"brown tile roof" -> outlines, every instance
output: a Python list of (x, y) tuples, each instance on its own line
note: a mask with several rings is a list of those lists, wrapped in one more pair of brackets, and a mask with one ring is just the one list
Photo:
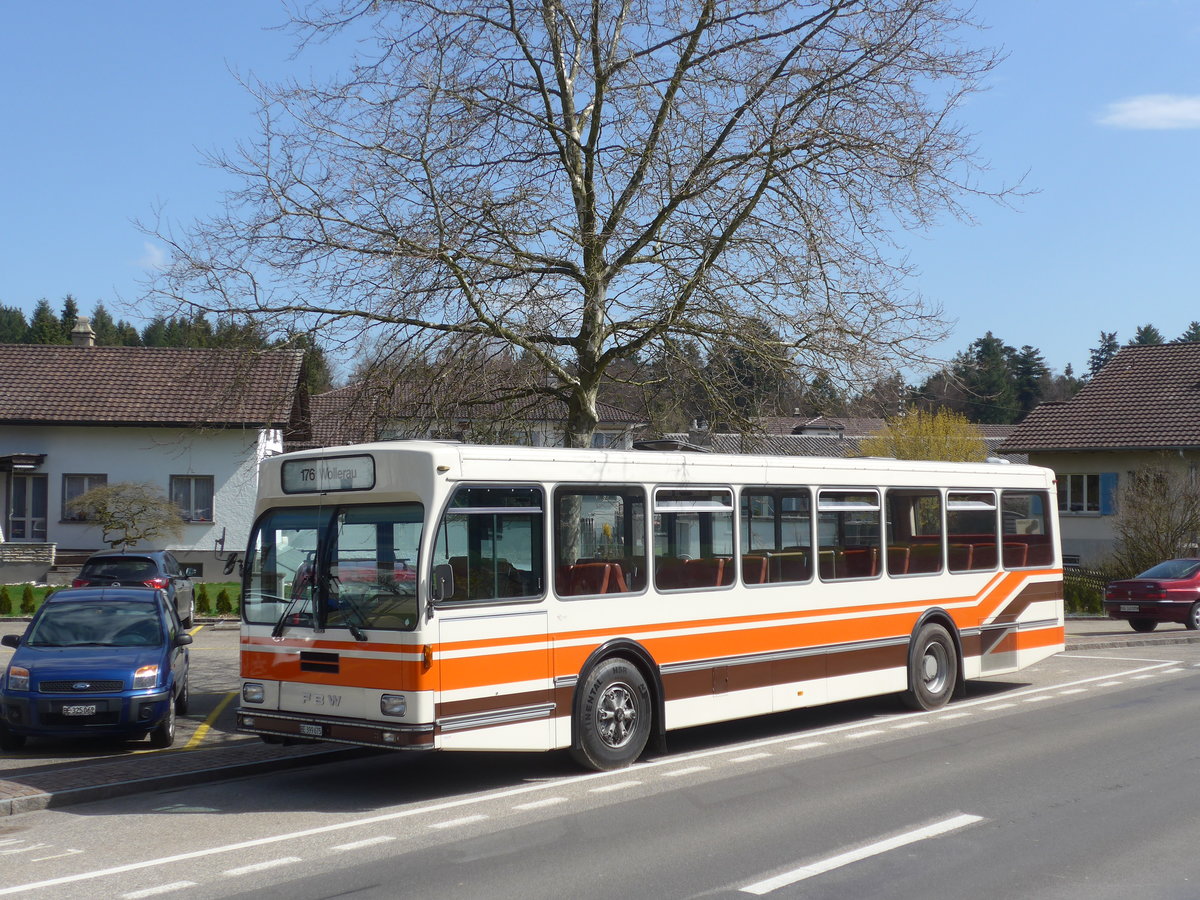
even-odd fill
[(0, 344), (0, 424), (102, 424), (129, 426), (281, 426), (288, 421), (295, 404), (303, 352), (296, 350), (270, 350), (254, 352), (235, 350)]
[(1030, 452), (1064, 450), (1146, 450), (1200, 448), (1200, 342), (1129, 346), (1120, 350), (1070, 401), (1040, 405), (1018, 426), (1003, 445), (1006, 451)]

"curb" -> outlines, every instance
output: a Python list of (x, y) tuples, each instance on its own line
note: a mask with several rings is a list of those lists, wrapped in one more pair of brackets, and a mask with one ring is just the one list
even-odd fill
[[(33, 772), (18, 781), (0, 780), (0, 817), (157, 790), (228, 779), (268, 770), (275, 771), (375, 754), (382, 751), (354, 746), (313, 745), (286, 747), (264, 745), (255, 740), (246, 740), (233, 747), (199, 751), (179, 751), (154, 757), (141, 757), (132, 766), (130, 757), (102, 761), (86, 766), (57, 766)], [(142, 770), (156, 766), (163, 771), (127, 778), (134, 766)], [(181, 768), (178, 763), (185, 752), (188, 757), (196, 757), (194, 765)]]

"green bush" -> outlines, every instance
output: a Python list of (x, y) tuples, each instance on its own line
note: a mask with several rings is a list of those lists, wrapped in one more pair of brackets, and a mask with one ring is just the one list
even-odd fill
[(195, 607), (197, 615), (210, 616), (212, 612), (211, 604), (206, 585), (202, 583), (197, 588), (195, 600)]
[(36, 608), (32, 585), (26, 584), (22, 593), (22, 597), (20, 605), (20, 613), (25, 616), (32, 616)]
[(216, 601), (216, 614), (219, 616), (228, 616), (233, 614), (233, 608), (227, 589), (222, 588), (218, 594)]
[(11, 616), (13, 611), (12, 606), (12, 600), (6, 585), (0, 585), (0, 616)]

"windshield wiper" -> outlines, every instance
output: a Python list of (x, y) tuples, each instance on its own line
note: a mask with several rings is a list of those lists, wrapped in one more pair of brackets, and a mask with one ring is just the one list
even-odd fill
[(278, 619), (271, 633), (271, 637), (281, 637), (284, 632), (286, 618), (290, 613), (294, 605), (301, 597), (293, 597), (288, 602)]
[[(354, 614), (365, 628), (367, 624), (365, 617), (355, 602), (347, 595), (338, 598), (339, 604), (344, 604), (345, 608)], [(367, 635), (347, 616), (344, 623), (356, 641), (367, 641)]]

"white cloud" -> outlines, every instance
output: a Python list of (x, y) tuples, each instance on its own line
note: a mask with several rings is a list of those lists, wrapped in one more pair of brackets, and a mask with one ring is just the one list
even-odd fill
[(1137, 96), (1109, 104), (1106, 111), (1097, 121), (1101, 124), (1120, 128), (1144, 130), (1200, 129), (1200, 96), (1190, 96), (1163, 94)]
[(160, 270), (166, 267), (167, 259), (165, 252), (157, 246), (149, 242), (143, 242), (143, 253), (138, 262), (139, 267), (149, 270)]

